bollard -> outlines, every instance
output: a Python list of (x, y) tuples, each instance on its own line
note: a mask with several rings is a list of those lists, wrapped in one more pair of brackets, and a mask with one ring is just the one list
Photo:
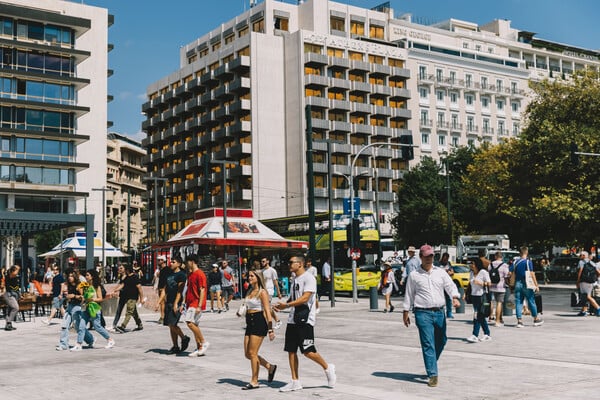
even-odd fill
[(515, 306), (514, 300), (511, 301), (511, 292), (509, 288), (507, 288), (505, 292), (503, 306), (503, 310), (502, 315), (505, 316), (512, 316), (513, 314), (513, 310)]
[(458, 287), (458, 290), (460, 297), (459, 296), (460, 306), (455, 308), (455, 313), (461, 313), (459, 314), (465, 313), (465, 302), (463, 296), (464, 298), (464, 290), (462, 287)]
[(374, 287), (370, 287), (369, 291), (370, 303), (370, 311), (376, 311), (378, 308), (378, 298), (377, 287), (372, 286)]

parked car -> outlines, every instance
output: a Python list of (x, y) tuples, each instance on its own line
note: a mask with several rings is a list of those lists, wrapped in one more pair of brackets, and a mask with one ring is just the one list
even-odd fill
[(566, 255), (568, 256), (560, 256), (553, 259), (550, 263), (548, 270), (548, 279), (551, 281), (575, 281), (577, 278), (577, 269), (580, 258), (576, 256)]
[(454, 270), (454, 274), (452, 278), (456, 285), (460, 288), (466, 289), (469, 283), (471, 270), (467, 264), (453, 264), (452, 269)]

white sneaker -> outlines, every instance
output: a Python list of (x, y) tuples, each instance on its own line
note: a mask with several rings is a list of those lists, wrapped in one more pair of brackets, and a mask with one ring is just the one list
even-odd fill
[(314, 313), (319, 314), (320, 312), (320, 308), (316, 308), (316, 312)]
[(488, 341), (492, 340), (492, 337), (488, 335), (484, 335), (481, 340), (482, 341)]
[(187, 355), (190, 357), (197, 357), (199, 356), (199, 352), (197, 348), (195, 351), (194, 351)]
[(543, 320), (539, 319), (537, 320), (535, 320), (533, 324), (533, 326), (538, 327), (536, 326), (541, 326), (544, 322)]
[(105, 345), (105, 349), (110, 349), (114, 347), (115, 346), (115, 342), (112, 338), (110, 339), (109, 339), (106, 346)]
[(76, 352), (81, 351), (82, 351), (82, 346), (81, 344), (77, 344), (71, 348), (70, 351)]
[(335, 365), (330, 363), (329, 365), (328, 363), (328, 369), (325, 370), (326, 378), (327, 376), (328, 385), (331, 389), (335, 386), (337, 378), (335, 370)]
[(278, 322), (277, 320), (274, 326), (274, 329), (280, 329), (282, 325), (282, 323), (280, 319)]
[(41, 322), (47, 325), (50, 325), (50, 321), (48, 319), (44, 318), (40, 320), (42, 321)]
[(303, 388), (299, 380), (292, 380), (292, 381), (279, 389), (280, 392), (288, 392), (300, 390)]
[(210, 343), (209, 342), (205, 342), (203, 343), (202, 344), (202, 348), (197, 350), (198, 353), (197, 356), (204, 356), (206, 352), (210, 345)]
[(471, 343), (476, 343), (480, 341), (479, 338), (474, 335), (469, 336), (471, 337), (466, 338), (467, 341)]

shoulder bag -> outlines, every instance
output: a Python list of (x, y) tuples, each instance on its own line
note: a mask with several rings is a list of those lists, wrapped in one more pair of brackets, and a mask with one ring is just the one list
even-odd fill
[(239, 317), (243, 317), (246, 315), (247, 309), (246, 298), (244, 298), (236, 313), (237, 316)]
[(534, 290), (536, 289), (536, 285), (533, 276), (532, 277), (533, 271), (529, 271), (529, 266), (527, 260), (525, 260), (526, 264), (525, 277), (525, 281), (527, 289), (530, 289)]
[[(307, 323), (310, 313), (310, 309), (307, 304), (302, 304), (294, 307), (294, 313), (293, 320), (296, 325), (303, 325)], [(291, 299), (295, 301), (295, 296), (296, 292), (294, 288), (292, 288)]]

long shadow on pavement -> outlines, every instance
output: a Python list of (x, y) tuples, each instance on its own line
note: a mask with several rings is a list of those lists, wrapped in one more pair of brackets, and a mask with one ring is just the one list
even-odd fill
[(372, 373), (373, 376), (386, 378), (405, 381), (411, 381), (417, 383), (426, 384), (428, 383), (428, 379), (426, 375), (421, 375), (408, 373), (394, 372), (376, 371)]

